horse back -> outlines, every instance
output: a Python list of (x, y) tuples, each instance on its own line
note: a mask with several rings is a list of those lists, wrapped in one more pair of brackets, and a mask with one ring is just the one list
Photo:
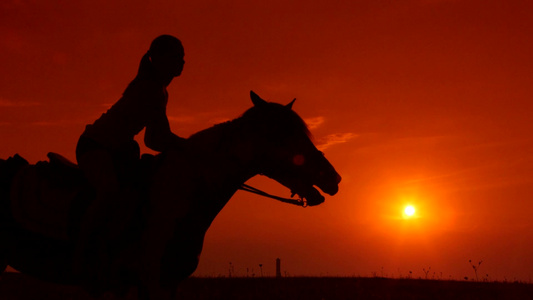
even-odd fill
[(6, 160), (0, 158), (0, 211), (1, 221), (6, 220), (6, 218), (10, 209), (10, 205), (9, 196), (11, 191), (11, 187), (13, 180), (15, 176), (21, 169), (29, 164), (26, 160), (17, 154), (13, 155), (15, 156), (10, 157)]

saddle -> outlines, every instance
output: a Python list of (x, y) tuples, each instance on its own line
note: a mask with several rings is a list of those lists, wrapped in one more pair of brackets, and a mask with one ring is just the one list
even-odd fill
[(95, 196), (94, 190), (89, 186), (80, 169), (66, 158), (56, 153), (48, 153), (48, 161), (41, 161), (34, 165), (29, 165), (21, 169), (13, 181), (11, 192), (11, 212), (14, 219), (19, 225), (28, 230), (53, 238), (61, 240), (68, 240), (75, 228), (82, 211), (88, 207), (90, 198)]

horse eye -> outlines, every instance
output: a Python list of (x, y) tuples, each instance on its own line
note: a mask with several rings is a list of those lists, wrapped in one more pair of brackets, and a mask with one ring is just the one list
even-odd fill
[(293, 157), (293, 164), (297, 166), (302, 166), (305, 162), (305, 157), (303, 155), (299, 154), (298, 154)]

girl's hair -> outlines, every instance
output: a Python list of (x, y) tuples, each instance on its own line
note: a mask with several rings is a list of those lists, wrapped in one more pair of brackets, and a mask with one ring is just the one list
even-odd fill
[(140, 63), (137, 76), (147, 75), (153, 73), (153, 67), (150, 58), (156, 56), (167, 54), (172, 54), (174, 53), (183, 55), (183, 47), (181, 41), (175, 37), (170, 35), (161, 35), (154, 39), (151, 44), (149, 49), (143, 56)]
[(175, 37), (170, 35), (161, 35), (153, 40), (151, 44), (148, 52), (151, 55), (156, 55), (167, 54), (175, 52), (183, 52), (183, 47), (181, 41)]

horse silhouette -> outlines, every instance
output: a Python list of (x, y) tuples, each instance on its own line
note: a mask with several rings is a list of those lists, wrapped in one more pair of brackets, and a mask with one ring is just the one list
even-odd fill
[[(251, 92), (253, 106), (240, 117), (196, 133), (187, 139), (185, 149), (167, 151), (155, 156), (143, 155), (137, 168), (136, 193), (141, 201), (135, 202), (137, 213), (127, 230), (109, 250), (115, 270), (112, 284), (104, 288), (113, 291), (137, 286), (139, 299), (173, 299), (178, 283), (194, 272), (198, 264), (205, 234), (213, 220), (238, 189), (249, 179), (260, 174), (274, 179), (307, 201), (310, 206), (321, 204), (325, 199), (316, 187), (330, 195), (336, 194), (341, 177), (320, 151), (313, 145), (306, 123), (291, 109), (294, 101), (286, 105), (268, 102)], [(75, 165), (56, 154), (49, 153), (49, 161), (30, 165), (19, 155), (0, 161), (0, 268), (2, 272), (8, 264), (21, 272), (52, 282), (73, 285), (81, 285), (81, 277), (73, 272), (74, 251), (81, 218), (95, 194)]]

